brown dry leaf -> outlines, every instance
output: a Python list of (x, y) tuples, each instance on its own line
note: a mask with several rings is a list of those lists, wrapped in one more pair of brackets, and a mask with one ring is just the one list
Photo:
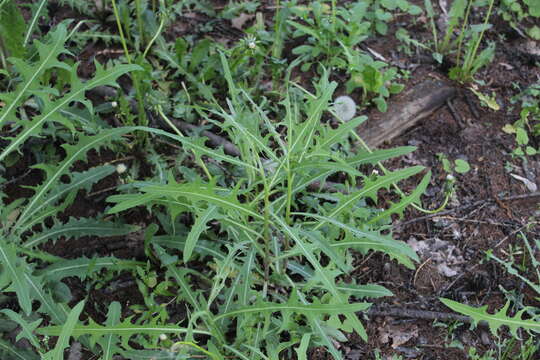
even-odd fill
[(408, 342), (410, 339), (418, 337), (418, 328), (415, 324), (397, 325), (386, 324), (385, 326), (378, 329), (380, 334), (379, 339), (382, 343), (388, 343), (391, 338), (392, 340), (392, 348), (395, 348), (404, 344)]
[(231, 21), (232, 27), (233, 27), (239, 30), (243, 30), (243, 27), (246, 22), (254, 18), (254, 15), (250, 14), (242, 13), (237, 17), (233, 18)]

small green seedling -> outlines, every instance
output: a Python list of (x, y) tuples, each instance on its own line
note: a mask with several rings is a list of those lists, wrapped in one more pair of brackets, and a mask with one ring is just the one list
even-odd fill
[(456, 172), (460, 174), (464, 174), (470, 171), (470, 167), (469, 163), (465, 160), (459, 159), (457, 159), (453, 162), (448, 159), (446, 155), (442, 153), (438, 153), (437, 156), (442, 163), (443, 167), (443, 168), (446, 172), (452, 174), (450, 173)]

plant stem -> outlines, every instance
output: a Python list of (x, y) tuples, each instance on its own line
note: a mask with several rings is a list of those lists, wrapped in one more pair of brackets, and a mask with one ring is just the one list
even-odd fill
[(494, 2), (494, 0), (491, 0), (489, 6), (484, 22), (483, 27), (479, 36), (475, 44), (472, 52), (467, 57), (466, 61), (464, 64), (463, 68), (463, 72), (468, 75), (472, 75), (473, 74), (469, 74), (472, 68), (473, 62), (475, 61), (473, 61), (476, 56), (477, 51), (486, 29), (490, 17)]
[[(156, 108), (158, 113), (164, 120), (180, 137), (184, 137), (184, 135), (164, 113), (160, 105)], [(192, 151), (195, 156), (196, 160), (199, 165), (203, 170), (210, 182), (211, 180), (212, 182), (212, 177), (208, 169), (205, 164), (200, 157), (199, 158), (193, 149)]]
[(466, 12), (461, 29), (458, 42), (457, 64), (457, 68), (458, 67), (460, 66), (461, 58), (461, 50), (462, 44), (465, 34), (465, 28), (468, 22), (468, 19), (472, 5), (472, 0), (469, 0), (468, 6), (467, 7)]
[[(165, 20), (165, 15), (164, 11), (161, 15), (161, 20), (158, 29), (153, 37), (148, 44), (142, 56), (143, 58), (143, 60), (146, 56), (151, 47), (155, 41), (161, 33), (164, 26)], [(165, 5), (163, 4), (162, 4), (163, 6)]]
[[(145, 126), (149, 123), (144, 108), (144, 104), (140, 85), (140, 81), (139, 77), (137, 73), (132, 73), (133, 81), (136, 92), (137, 104), (139, 119), (139, 125)], [(121, 40), (121, 41), (126, 58), (129, 64), (132, 64), (132, 60), (129, 52), (124, 34), (118, 11), (116, 4), (116, 0), (111, 0), (115, 17)]]
[(142, 44), (146, 41), (144, 41), (145, 36), (143, 28), (142, 16), (140, 0), (135, 0), (136, 14), (137, 25), (140, 38), (140, 44)]
[(331, 3), (332, 10), (331, 8), (332, 14), (332, 31), (337, 37), (337, 34), (335, 34), (336, 30), (336, 0), (332, 0)]
[(114, 13), (121, 40), (121, 41), (125, 55), (129, 64), (131, 64), (131, 58), (127, 45), (122, 25), (120, 19), (119, 13), (116, 5), (116, 1), (115, 0), (111, 0), (113, 9), (113, 13)]
[(274, 17), (275, 21), (274, 26), (275, 37), (274, 42), (272, 49), (272, 56), (276, 58), (280, 58), (282, 49), (281, 42), (281, 28), (282, 22), (280, 18), (281, 8), (280, 4), (280, 0), (276, 0), (276, 8)]
[(264, 234), (265, 252), (264, 267), (265, 289), (269, 281), (270, 252), (270, 206), (269, 191), (269, 187), (267, 181), (265, 180), (264, 190), (265, 194), (264, 201), (264, 231), (263, 229)]
[(434, 38), (435, 52), (439, 54), (439, 48), (437, 32), (436, 25), (434, 19), (434, 14), (433, 7), (431, 1), (432, 0), (424, 0), (424, 3), (427, 10), (428, 15), (430, 18), (430, 22), (432, 30), (433, 40)]

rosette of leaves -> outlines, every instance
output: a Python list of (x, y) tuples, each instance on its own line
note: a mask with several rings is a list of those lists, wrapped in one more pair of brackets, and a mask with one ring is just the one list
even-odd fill
[[(288, 358), (296, 351), (299, 358), (306, 358), (309, 349), (323, 345), (335, 360), (343, 357), (334, 345), (334, 341), (346, 341), (346, 333), (355, 332), (364, 339), (368, 337), (357, 313), (371, 306), (362, 299), (392, 295), (388, 290), (375, 284), (362, 284), (344, 280), (354, 267), (355, 253), (380, 252), (412, 269), (418, 257), (406, 244), (393, 238), (387, 232), (390, 215), (402, 213), (407, 205), (416, 202), (429, 181), (430, 173), (425, 175), (417, 190), (382, 211), (367, 207), (368, 200), (377, 200), (377, 191), (423, 171), (419, 166), (397, 170), (381, 176), (364, 176), (359, 167), (411, 152), (413, 147), (353, 153), (346, 152), (349, 132), (366, 119), (358, 117), (334, 129), (320, 121), (328, 114), (337, 84), (328, 80), (326, 73), (316, 85), (315, 95), (289, 89), (280, 104), (272, 107), (267, 102), (255, 103), (247, 93), (235, 85), (224, 54), (221, 63), (230, 90), (226, 109), (217, 105), (206, 114), (208, 120), (220, 127), (236, 145), (241, 155), (237, 158), (225, 155), (222, 150), (210, 150), (204, 146), (204, 139), (177, 138), (184, 147), (203, 159), (210, 158), (222, 171), (212, 173), (210, 179), (187, 181), (185, 175), (170, 173), (167, 182), (147, 182), (135, 184), (136, 191), (111, 196), (108, 200), (115, 204), (108, 213), (118, 214), (137, 206), (145, 206), (157, 214), (166, 211), (172, 224), (184, 218), (182, 226), (162, 226), (161, 231), (169, 234), (156, 236), (157, 225), (147, 240), (148, 247), (173, 285), (169, 290), (176, 294), (174, 301), (187, 305), (188, 315), (178, 326), (192, 331), (177, 338), (185, 355), (206, 354), (219, 360), (233, 355), (243, 359)], [(342, 192), (328, 191), (328, 178), (347, 178), (351, 188)]]

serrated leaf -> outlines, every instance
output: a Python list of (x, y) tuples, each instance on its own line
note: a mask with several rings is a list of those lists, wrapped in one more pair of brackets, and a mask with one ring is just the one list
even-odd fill
[[(29, 137), (39, 135), (42, 127), (48, 121), (61, 121), (57, 115), (63, 109), (67, 107), (74, 102), (87, 103), (85, 96), (85, 92), (99, 86), (109, 85), (116, 86), (115, 82), (117, 78), (129, 72), (142, 69), (137, 65), (118, 65), (110, 69), (105, 70), (99, 63), (95, 62), (96, 72), (93, 78), (83, 83), (78, 77), (76, 67), (70, 68), (71, 78), (71, 89), (63, 96), (58, 99), (52, 101), (45, 97), (42, 98), (44, 103), (42, 113), (29, 120), (18, 119), (17, 124), (21, 125), (22, 129), (15, 138), (11, 138), (11, 141), (0, 154), (0, 162), (11, 152), (18, 149)], [(2, 118), (0, 114), (0, 124)]]
[(403, 214), (406, 207), (412, 204), (420, 204), (420, 198), (429, 184), (431, 177), (431, 171), (427, 171), (429, 172), (424, 176), (422, 180), (411, 194), (402, 198), (399, 202), (394, 204), (388, 209), (382, 212), (377, 216), (369, 220), (368, 224), (376, 223), (378, 220), (390, 218), (391, 214), (398, 214), (402, 218)]
[[(281, 231), (293, 240), (300, 253), (304, 256), (315, 270), (316, 276), (320, 277), (321, 281), (325, 286), (327, 291), (329, 291), (338, 302), (344, 304), (348, 302), (346, 296), (338, 290), (335, 284), (335, 275), (331, 274), (328, 270), (324, 269), (314, 255), (315, 246), (304, 241), (298, 234), (298, 229), (292, 228), (284, 222), (282, 218), (272, 213), (272, 216)], [(367, 334), (364, 328), (358, 319), (355, 314), (346, 313), (345, 316), (353, 326), (354, 330), (365, 340), (367, 339)]]
[(33, 333), (43, 320), (44, 319), (39, 319), (31, 323), (26, 320), (19, 314), (15, 312), (10, 309), (5, 309), (0, 311), (1, 312), (8, 316), (11, 320), (16, 322), (21, 327), (21, 331), (17, 334), (16, 341), (18, 341), (24, 338), (30, 341), (31, 344), (36, 348), (40, 347), (39, 343), (37, 339)]
[(59, 324), (64, 324), (66, 320), (68, 314), (66, 310), (62, 305), (55, 302), (52, 297), (50, 293), (49, 293), (43, 289), (43, 280), (39, 277), (35, 276), (25, 273), (24, 276), (26, 286), (30, 289), (32, 298), (37, 300), (40, 302), (40, 306), (36, 312), (41, 313), (47, 314), (50, 318), (52, 323)]
[(30, 290), (27, 286), (24, 277), (25, 274), (30, 274), (31, 270), (23, 257), (19, 257), (13, 244), (9, 244), (3, 239), (0, 243), (0, 263), (2, 272), (0, 274), (0, 283), (5, 284), (11, 284), (11, 288), (16, 292), (19, 305), (25, 314), (28, 315), (32, 312), (32, 300), (30, 296)]
[[(214, 185), (201, 183), (199, 184), (194, 183), (174, 184), (160, 185), (151, 185), (141, 188), (142, 192), (154, 195), (176, 198), (184, 198), (190, 201), (203, 201), (217, 206), (226, 210), (233, 210), (245, 215), (251, 216), (257, 219), (263, 219), (263, 216), (253, 210), (247, 205), (240, 203), (235, 195), (229, 191), (227, 195), (222, 189), (217, 189)], [(217, 194), (218, 190), (222, 194)]]
[[(378, 162), (409, 153), (415, 150), (415, 147), (407, 146), (409, 147), (400, 147), (392, 149), (388, 149), (376, 150), (372, 152), (362, 152), (350, 158), (346, 158), (344, 161), (352, 167), (355, 167), (366, 164), (370, 164), (374, 165)], [(319, 181), (323, 184), (328, 176), (332, 175), (332, 170), (319, 170), (314, 171), (312, 174), (305, 176), (299, 175), (294, 181), (293, 189), (292, 193), (295, 194), (300, 191), (301, 191), (314, 182)], [(284, 195), (274, 200), (276, 209), (281, 210), (284, 205), (285, 207), (285, 195)]]
[(311, 240), (319, 249), (323, 251), (325, 255), (329, 257), (332, 262), (341, 270), (345, 273), (347, 273), (352, 270), (352, 267), (344, 262), (340, 257), (334, 250), (333, 248), (329, 246), (328, 242), (321, 232), (315, 231), (300, 230), (300, 234)]
[[(103, 352), (101, 360), (112, 360), (114, 355), (122, 352), (121, 348), (117, 346), (118, 338), (115, 334), (107, 334), (98, 342), (101, 347)], [(115, 301), (110, 304), (107, 315), (106, 326), (114, 326), (120, 323), (121, 311), (121, 307), (120, 303)]]
[(53, 350), (45, 354), (44, 355), (43, 360), (64, 360), (64, 350), (69, 344), (69, 340), (72, 335), (75, 328), (78, 322), (79, 317), (84, 307), (85, 302), (83, 300), (76, 305), (70, 312), (66, 320), (65, 324), (59, 327), (59, 337)]
[(522, 317), (526, 310), (526, 309), (519, 311), (512, 317), (506, 314), (509, 308), (510, 303), (509, 300), (501, 310), (493, 314), (489, 314), (487, 311), (488, 306), (487, 305), (477, 308), (473, 307), (448, 299), (440, 298), (441, 302), (453, 310), (464, 315), (469, 316), (477, 325), (480, 321), (484, 321), (488, 323), (492, 334), (496, 337), (498, 329), (502, 326), (507, 326), (514, 337), (518, 337), (518, 330), (522, 328), (540, 333), (540, 321), (528, 320), (523, 320)]
[[(202, 256), (211, 256), (219, 260), (224, 260), (226, 256), (220, 249), (223, 243), (217, 242), (212, 242), (203, 240), (199, 240), (196, 244), (195, 247), (196, 252)], [(185, 246), (185, 239), (182, 239), (177, 236), (157, 236), (152, 238), (152, 243), (157, 244), (164, 247), (172, 249), (176, 249), (181, 251)]]
[(17, 57), (24, 57), (25, 51), (24, 44), (24, 35), (26, 28), (25, 21), (15, 1), (4, 1), (0, 6), (0, 37), (4, 45), (10, 56)]
[(215, 316), (216, 321), (217, 320), (228, 317), (251, 313), (280, 312), (291, 312), (305, 315), (310, 314), (316, 315), (321, 314), (343, 314), (356, 312), (366, 310), (372, 304), (366, 303), (340, 304), (310, 304), (306, 305), (298, 303), (294, 304), (261, 303), (241, 308)]
[[(384, 287), (379, 285), (374, 284), (358, 285), (354, 284), (338, 283), (336, 285), (339, 290), (351, 296), (359, 298), (377, 298), (389, 296), (395, 295), (390, 291)], [(321, 286), (314, 286), (319, 288)]]
[[(187, 328), (171, 325), (143, 324), (133, 324), (127, 320), (118, 324), (103, 326), (92, 322), (87, 325), (76, 324), (71, 332), (71, 335), (76, 338), (84, 335), (88, 335), (98, 337), (109, 335), (111, 334), (129, 338), (134, 335), (143, 334), (157, 336), (161, 334), (184, 334), (188, 332)], [(59, 336), (62, 330), (62, 326), (47, 326), (36, 329), (38, 335), (55, 336)], [(194, 334), (205, 335), (213, 335), (207, 331), (201, 330), (192, 330)]]
[(356, 155), (352, 157), (346, 159), (347, 163), (352, 166), (358, 166), (366, 164), (374, 165), (380, 162), (388, 159), (405, 155), (414, 151), (417, 148), (413, 146), (404, 146), (388, 149), (377, 149), (371, 152), (365, 151), (361, 151)]
[(362, 176), (362, 173), (357, 170), (353, 167), (348, 164), (343, 162), (321, 161), (316, 161), (304, 160), (300, 165), (293, 167), (292, 171), (300, 173), (300, 174), (307, 173), (312, 170), (316, 170), (324, 173), (330, 175), (333, 173), (344, 172), (352, 176)]
[(234, 157), (226, 155), (223, 151), (223, 149), (215, 150), (209, 148), (204, 145), (205, 138), (195, 138), (182, 137), (159, 129), (144, 127), (133, 127), (132, 130), (141, 130), (159, 135), (165, 136), (178, 141), (184, 146), (189, 149), (191, 149), (198, 154), (208, 156), (217, 161), (222, 161), (248, 169), (257, 170), (257, 168), (246, 162)]
[(117, 204), (107, 211), (107, 214), (115, 214), (131, 208), (136, 207), (142, 205), (146, 205), (161, 197), (159, 195), (151, 194), (144, 194), (137, 193), (133, 194), (129, 194), (113, 195), (108, 197), (106, 201)]
[(186, 264), (190, 259), (197, 242), (202, 232), (204, 232), (207, 228), (206, 224), (210, 221), (219, 218), (218, 208), (214, 205), (210, 205), (206, 210), (197, 216), (193, 225), (186, 239), (185, 244), (183, 251), (183, 260)]
[(310, 146), (312, 146), (314, 136), (318, 127), (320, 126), (320, 120), (324, 110), (328, 108), (328, 105), (337, 86), (336, 82), (327, 83), (325, 78), (321, 76), (321, 82), (319, 85), (322, 89), (322, 93), (313, 99), (311, 98), (306, 102), (308, 118), (302, 124), (298, 125), (298, 129), (295, 131), (291, 131), (290, 139), (289, 137), (288, 140), (291, 144), (288, 156), (297, 156), (300, 162), (301, 162), (308, 152)]
[(113, 257), (108, 257), (92, 258), (80, 257), (80, 258), (69, 260), (61, 260), (45, 268), (35, 272), (36, 276), (42, 276), (44, 280), (51, 282), (59, 281), (66, 277), (72, 276), (76, 276), (83, 280), (84, 280), (91, 274), (105, 269), (112, 271), (133, 270), (138, 266), (144, 266), (144, 262), (120, 259)]
[(7, 93), (0, 93), (0, 100), (3, 100), (7, 105), (0, 110), (0, 128), (8, 121), (16, 122), (18, 119), (12, 116), (18, 106), (29, 96), (31, 91), (39, 90), (39, 86), (38, 80), (46, 70), (56, 67), (65, 68), (66, 65), (57, 60), (59, 55), (68, 52), (63, 46), (67, 35), (67, 31), (64, 24), (60, 24), (54, 31), (50, 32), (50, 43), (44, 44), (38, 41), (34, 42), (38, 50), (40, 62), (30, 64), (15, 58), (9, 59), (17, 68), (23, 81), (17, 85), (13, 92)]
[(28, 248), (37, 246), (49, 240), (56, 240), (62, 237), (67, 239), (88, 236), (105, 237), (122, 236), (136, 231), (140, 228), (134, 225), (122, 224), (90, 218), (82, 218), (78, 219), (72, 218), (65, 224), (57, 223), (52, 228), (45, 229), (40, 233), (33, 236), (26, 241), (22, 246)]
[(316, 147), (313, 151), (330, 149), (330, 147), (337, 143), (347, 141), (350, 132), (367, 120), (367, 116), (359, 116), (347, 122), (343, 123), (336, 129), (330, 129), (325, 132), (322, 136), (317, 139), (317, 143)]
[(48, 172), (46, 180), (42, 184), (35, 188), (35, 193), (15, 224), (14, 228), (18, 231), (20, 231), (23, 223), (28, 221), (29, 215), (43, 200), (54, 187), (61, 176), (68, 173), (69, 169), (74, 162), (78, 160), (82, 160), (86, 158), (86, 153), (91, 149), (101, 146), (107, 141), (120, 138), (123, 135), (137, 129), (136, 127), (123, 127), (125, 128), (109, 129), (105, 130), (98, 134), (93, 136), (81, 136), (77, 145), (70, 145), (64, 144), (63, 147), (67, 154), (65, 159), (56, 167)]
[[(387, 188), (393, 184), (395, 184), (401, 180), (414, 175), (423, 170), (423, 166), (415, 166), (413, 167), (407, 168), (395, 171), (379, 177), (373, 180), (369, 179), (365, 182), (360, 190), (346, 197), (336, 205), (335, 209), (328, 215), (328, 219), (335, 219), (339, 214), (359, 200), (366, 197), (375, 198), (378, 190), (382, 188)], [(316, 230), (323, 226), (325, 222), (320, 222), (314, 229)]]
[[(97, 182), (107, 176), (115, 172), (115, 167), (110, 165), (105, 165), (92, 168), (86, 171), (72, 173), (70, 182), (66, 184), (62, 183), (55, 186), (44, 197), (42, 201), (34, 203), (34, 207), (27, 210), (24, 218), (19, 218), (19, 222), (21, 227), (21, 231), (41, 222), (46, 218), (64, 210), (68, 206), (72, 203), (76, 191), (83, 189), (89, 191), (90, 187)], [(58, 203), (65, 198), (64, 202), (61, 204)], [(39, 186), (34, 189), (37, 191)], [(69, 196), (72, 192), (73, 196)], [(49, 176), (53, 174), (46, 174)]]
[(10, 343), (0, 338), (0, 355), (5, 356), (3, 355), (8, 354), (7, 357), (1, 357), (5, 359), (16, 360), (38, 360), (42, 358), (37, 354), (29, 352), (31, 351), (21, 349)]
[[(351, 239), (347, 238), (343, 240), (330, 243), (329, 247), (338, 248), (343, 247), (348, 248), (352, 248), (365, 251), (370, 250), (374, 250), (381, 251), (411, 269), (414, 269), (414, 263), (410, 260), (419, 261), (417, 254), (404, 242), (395, 240), (389, 235), (382, 235), (375, 231), (351, 226), (343, 223), (328, 216), (323, 216), (315, 214), (303, 213), (294, 213), (302, 216), (311, 217), (319, 220), (319, 224), (328, 223), (336, 226), (350, 233), (355, 238)], [(315, 228), (319, 226), (318, 224)]]

